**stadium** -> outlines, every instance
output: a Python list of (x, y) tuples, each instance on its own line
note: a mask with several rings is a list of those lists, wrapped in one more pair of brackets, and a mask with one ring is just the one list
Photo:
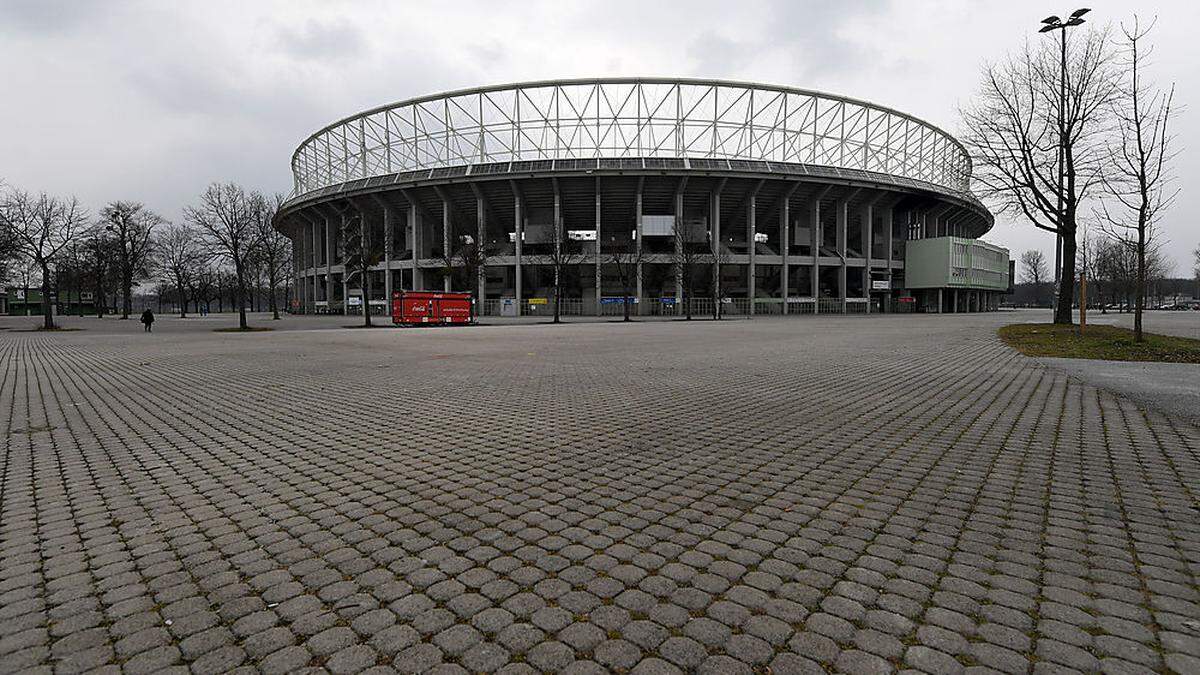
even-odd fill
[[(980, 241), (993, 225), (993, 215), (970, 193), (971, 161), (962, 145), (942, 129), (899, 111), (844, 97), (780, 86), (699, 79), (610, 78), (531, 82), (469, 89), (411, 99), (363, 112), (330, 124), (301, 143), (291, 159), (295, 190), (276, 215), (275, 225), (293, 240), (296, 290), (292, 311), (303, 313), (384, 313), (393, 290), (454, 290), (474, 292), (482, 315), (549, 315), (557, 287), (563, 314), (620, 314), (626, 303), (639, 315), (706, 314), (718, 305), (725, 314), (779, 314), (984, 311), (996, 308), (1011, 284), (1008, 250)], [(371, 270), (364, 280), (346, 270), (346, 255), (362, 256)]]

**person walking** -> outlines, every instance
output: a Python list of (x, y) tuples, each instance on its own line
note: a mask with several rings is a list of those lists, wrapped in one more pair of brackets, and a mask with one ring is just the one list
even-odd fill
[(155, 319), (153, 312), (147, 307), (142, 314), (141, 321), (144, 325), (145, 332), (152, 332), (152, 325)]

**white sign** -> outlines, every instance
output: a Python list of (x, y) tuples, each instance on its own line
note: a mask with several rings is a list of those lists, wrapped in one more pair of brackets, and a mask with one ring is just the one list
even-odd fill
[(654, 215), (644, 214), (642, 217), (642, 230), (644, 236), (669, 236), (673, 235), (675, 218), (673, 215)]
[(872, 280), (872, 290), (890, 290), (890, 280), (884, 279), (882, 280)]
[(596, 230), (568, 230), (568, 237), (570, 240), (581, 241), (597, 241), (597, 234)]
[(352, 296), (347, 297), (347, 304), (351, 306), (359, 306), (362, 304), (362, 300), (361, 296)]

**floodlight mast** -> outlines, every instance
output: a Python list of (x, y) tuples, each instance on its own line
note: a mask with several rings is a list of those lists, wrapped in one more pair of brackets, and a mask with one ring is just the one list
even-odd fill
[(1043, 25), (1038, 32), (1044, 33), (1056, 30), (1060, 31), (1060, 90), (1058, 118), (1059, 133), (1058, 162), (1057, 208), (1055, 268), (1054, 310), (1057, 314), (1059, 290), (1063, 282), (1061, 278), (1062, 260), (1062, 240), (1061, 225), (1063, 218), (1063, 203), (1064, 199), (1066, 130), (1063, 121), (1065, 114), (1066, 82), (1067, 63), (1066, 58), (1066, 28), (1083, 24), (1085, 20), (1081, 17), (1090, 12), (1090, 8), (1080, 8), (1071, 13), (1065, 23), (1056, 15), (1052, 15), (1040, 21)]

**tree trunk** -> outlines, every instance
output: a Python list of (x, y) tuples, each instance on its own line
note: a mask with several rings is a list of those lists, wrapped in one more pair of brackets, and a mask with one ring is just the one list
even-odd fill
[(246, 288), (243, 273), (240, 267), (236, 271), (237, 277), (237, 281), (235, 289), (235, 296), (234, 300), (237, 306), (239, 321), (239, 329), (246, 330), (248, 326), (245, 308), (246, 298)]
[(690, 279), (685, 285), (685, 296), (683, 299), (685, 306), (684, 308), (685, 312), (686, 320), (690, 321), (692, 318), (692, 308), (693, 288)]
[[(43, 328), (49, 330), (55, 328), (53, 317), (53, 306), (51, 302), (50, 293), (51, 285), (49, 268), (48, 264), (41, 263), (42, 277), (42, 283), (41, 287), (43, 316)], [(28, 303), (28, 292), (26, 296)]]
[(553, 323), (560, 323), (560, 308), (561, 288), (560, 290), (561, 278), (560, 269), (556, 265), (554, 275), (554, 302)]
[(362, 309), (364, 316), (364, 326), (369, 328), (372, 326), (371, 319), (371, 315), (369, 302), (371, 286), (370, 275), (368, 270), (364, 269), (362, 272), (362, 277), (363, 283), (361, 284), (362, 298)]
[(1054, 323), (1062, 325), (1073, 325), (1074, 280), (1075, 276), (1075, 262), (1077, 247), (1073, 231), (1070, 235), (1064, 234), (1062, 238), (1062, 262), (1057, 306), (1054, 317)]
[(269, 300), (269, 308), (272, 313), (273, 320), (279, 320), (280, 318), (277, 300), (277, 280), (271, 279), (273, 280), (269, 280), (269, 289), (270, 293)]
[(1138, 226), (1136, 300), (1134, 322), (1135, 343), (1142, 343), (1144, 339), (1143, 332), (1143, 311), (1145, 306), (1146, 284), (1145, 255), (1146, 251), (1145, 232), (1145, 225), (1144, 220)]
[(132, 274), (127, 265), (122, 271), (122, 290), (123, 296), (122, 315), (122, 319), (128, 319), (132, 311)]

